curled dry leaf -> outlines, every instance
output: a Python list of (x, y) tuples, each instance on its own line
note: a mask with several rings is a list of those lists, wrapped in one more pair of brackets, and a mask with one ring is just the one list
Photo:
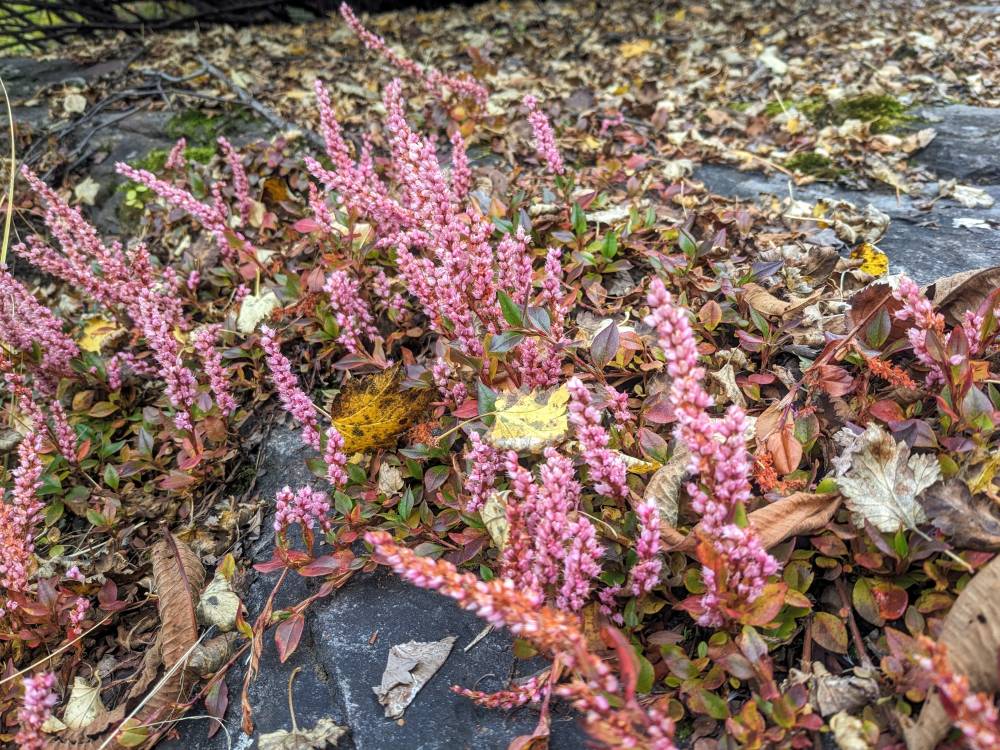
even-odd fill
[(564, 385), (548, 392), (516, 391), (498, 395), (495, 404), (495, 418), (493, 426), (487, 434), (488, 441), (497, 449), (526, 450), (536, 452), (563, 439), (568, 431), (567, 406), (570, 394)]
[(235, 632), (229, 632), (203, 642), (192, 652), (188, 662), (188, 668), (194, 673), (201, 677), (207, 677), (220, 669), (229, 659), (235, 650), (237, 643), (241, 640), (241, 635)]
[(914, 528), (927, 520), (923, 509), (917, 500), (918, 495), (940, 478), (940, 468), (934, 455), (911, 455), (907, 444), (897, 441), (882, 426), (871, 424), (857, 439), (852, 451), (850, 468), (838, 481), (847, 505), (852, 511), (852, 522), (863, 529), (865, 520), (884, 533), (893, 533), (902, 528)]
[(747, 405), (746, 400), (736, 381), (735, 372), (732, 363), (727, 363), (723, 367), (716, 371), (710, 372), (710, 376), (718, 382), (729, 403), (735, 404), (740, 407), (745, 409)]
[(811, 673), (804, 673), (798, 670), (792, 670), (791, 682), (807, 684), (810, 692), (810, 702), (820, 714), (825, 717), (844, 711), (854, 711), (877, 700), (881, 694), (876, 676), (872, 671), (859, 667), (838, 675), (831, 674), (821, 662), (813, 662)]
[(673, 527), (677, 524), (679, 504), (678, 497), (681, 484), (686, 474), (688, 464), (690, 460), (690, 455), (685, 446), (678, 443), (673, 454), (666, 464), (657, 470), (650, 479), (644, 491), (644, 500), (655, 500), (662, 521)]
[(388, 447), (394, 444), (399, 436), (413, 425), (426, 409), (433, 397), (432, 391), (428, 389), (402, 389), (403, 372), (399, 364), (381, 372), (351, 381), (329, 406), (333, 423), (344, 438), (344, 451), (349, 455), (379, 447)]
[(508, 536), (508, 527), (506, 515), (507, 506), (506, 501), (509, 491), (503, 491), (493, 490), (488, 497), (481, 511), (481, 518), (496, 548), (501, 550), (505, 548)]
[(67, 728), (77, 730), (86, 728), (98, 715), (106, 710), (101, 700), (101, 689), (100, 684), (92, 685), (82, 677), (76, 675), (62, 719)]
[(317, 721), (316, 725), (311, 729), (300, 729), (296, 727), (291, 731), (281, 730), (260, 735), (258, 742), (259, 750), (319, 750), (331, 745), (335, 746), (347, 732), (345, 728), (338, 725), (329, 717), (323, 717)]
[(964, 314), (969, 311), (975, 311), (989, 295), (994, 294), (1000, 286), (1000, 266), (995, 266), (962, 272), (937, 280), (925, 288), (924, 292), (930, 298), (938, 312), (944, 316), (949, 326), (961, 325)]
[(437, 642), (417, 642), (413, 641), (393, 646), (390, 650), (386, 667), (380, 685), (372, 688), (384, 708), (386, 718), (398, 719), (402, 716), (406, 708), (413, 700), (419, 691), (441, 667), (451, 652), (456, 637), (449, 636)]
[(845, 711), (841, 711), (832, 717), (829, 722), (837, 747), (841, 750), (870, 750), (874, 745), (869, 741), (868, 734), (865, 729), (865, 723), (859, 718), (852, 716)]
[(936, 483), (919, 496), (919, 501), (930, 522), (937, 528), (958, 548), (985, 551), (1000, 551), (1000, 510), (988, 496), (979, 494), (974, 495), (963, 481), (953, 478)]
[(197, 614), (201, 623), (206, 626), (214, 626), (224, 633), (234, 631), (241, 602), (238, 596), (234, 591), (228, 578), (222, 574), (221, 570), (217, 570), (212, 580), (201, 595), (197, 607)]
[(754, 283), (747, 283), (742, 288), (744, 301), (756, 311), (766, 316), (786, 319), (793, 316), (809, 305), (819, 299), (822, 294), (821, 290), (816, 290), (805, 298), (792, 298), (786, 302), (776, 297), (759, 285)]
[[(994, 693), (998, 686), (998, 663), (997, 654), (1000, 647), (1000, 598), (995, 594), (1000, 588), (1000, 556), (994, 558), (974, 576), (962, 591), (946, 616), (938, 639), (947, 649), (950, 665), (955, 673), (967, 675), (972, 691)], [(916, 721), (900, 715), (908, 750), (932, 750), (948, 732), (951, 723), (937, 696), (932, 694), (924, 704)]]

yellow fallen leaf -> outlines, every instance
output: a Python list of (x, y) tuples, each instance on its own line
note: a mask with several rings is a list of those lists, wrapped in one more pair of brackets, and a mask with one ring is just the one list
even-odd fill
[(568, 431), (567, 404), (570, 394), (564, 385), (549, 392), (517, 391), (500, 394), (496, 399), (494, 424), (487, 436), (489, 442), (498, 449), (526, 450), (536, 452), (563, 439)]
[(333, 423), (344, 438), (344, 450), (348, 455), (379, 447), (386, 447), (394, 444), (399, 436), (413, 425), (426, 409), (433, 397), (432, 391), (428, 389), (401, 389), (403, 375), (401, 367), (397, 365), (384, 371), (352, 381), (333, 401), (329, 408)]
[(100, 352), (105, 343), (123, 333), (124, 329), (118, 327), (115, 322), (102, 316), (95, 316), (84, 323), (81, 335), (77, 343), (82, 350), (89, 352)]
[(653, 44), (652, 40), (646, 39), (640, 39), (630, 42), (624, 43), (620, 46), (619, 50), (621, 57), (627, 60), (644, 55), (652, 48)]
[(97, 716), (106, 710), (102, 703), (100, 685), (90, 685), (84, 678), (76, 676), (72, 687), (70, 697), (66, 706), (62, 720), (67, 728), (77, 730), (84, 729), (95, 720)]
[(887, 273), (889, 264), (888, 258), (885, 254), (870, 243), (866, 242), (852, 250), (850, 257), (853, 259), (859, 259), (863, 261), (859, 269), (874, 276), (882, 276)]

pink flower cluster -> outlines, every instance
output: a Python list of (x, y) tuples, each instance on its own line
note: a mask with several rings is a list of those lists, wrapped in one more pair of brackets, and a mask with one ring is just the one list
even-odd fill
[(275, 330), (267, 326), (261, 326), (261, 346), (264, 350), (271, 377), (283, 407), (302, 426), (302, 440), (317, 451), (321, 450), (319, 427), (315, 407), (312, 401), (301, 389), (291, 369), (290, 361), (282, 354)]
[(469, 436), (469, 446), (464, 455), (469, 467), (465, 487), (469, 494), (469, 499), (465, 507), (466, 512), (472, 513), (482, 509), (493, 489), (500, 467), (500, 457), (497, 451), (482, 439), (479, 433), (473, 432)]
[(202, 361), (205, 374), (208, 376), (211, 388), (220, 411), (225, 415), (230, 415), (237, 409), (237, 403), (231, 392), (230, 383), (230, 374), (223, 364), (221, 354), (215, 345), (221, 329), (220, 325), (216, 324), (203, 327), (197, 330), (192, 337), (193, 346)]
[(505, 710), (510, 710), (524, 705), (541, 703), (551, 691), (549, 685), (551, 672), (547, 669), (540, 673), (504, 690), (492, 693), (487, 693), (458, 686), (453, 686), (452, 691), (467, 698), (484, 707)]
[(638, 521), (638, 537), (636, 546), (637, 562), (630, 572), (632, 593), (637, 596), (647, 593), (658, 584), (662, 565), (659, 520), (659, 511), (654, 499), (640, 502), (636, 509), (636, 514)]
[(588, 466), (590, 479), (598, 493), (621, 498), (627, 497), (628, 492), (626, 477), (627, 469), (623, 460), (609, 448), (610, 436), (601, 423), (600, 413), (592, 404), (592, 397), (589, 391), (579, 378), (575, 377), (566, 383), (570, 394), (569, 420), (579, 441), (583, 457)]
[[(62, 331), (61, 321), (46, 307), (40, 304), (28, 290), (4, 268), (0, 265), (0, 341), (25, 355), (25, 364), (34, 372), (38, 389), (49, 395), (53, 395), (59, 379), (70, 372), (70, 361), (79, 355), (79, 349), (73, 340)], [(41, 353), (40, 361), (36, 368), (29, 360), (37, 343)]]
[[(37, 267), (81, 288), (97, 301), (109, 308), (122, 307), (141, 331), (159, 366), (158, 373), (139, 363), (133, 355), (125, 360), (144, 374), (160, 374), (165, 382), (167, 396), (176, 411), (175, 422), (181, 430), (192, 427), (188, 410), (197, 396), (197, 380), (183, 362), (181, 346), (174, 335), (174, 329), (186, 330), (189, 326), (183, 313), (179, 292), (182, 280), (168, 268), (157, 276), (147, 249), (141, 244), (125, 252), (119, 242), (105, 246), (93, 228), (76, 208), (71, 207), (25, 167), (21, 172), (35, 192), (43, 198), (45, 223), (61, 246), (62, 254), (48, 246), (36, 235), (15, 249)], [(109, 379), (120, 382), (117, 360), (108, 363)]]
[(83, 631), (83, 623), (87, 613), (92, 605), (86, 597), (77, 597), (73, 607), (69, 614), (69, 622), (68, 635), (71, 639), (79, 636)]
[(594, 580), (601, 572), (600, 559), (603, 553), (593, 525), (579, 510), (581, 487), (575, 478), (572, 462), (550, 446), (545, 451), (545, 461), (539, 468), (540, 481), (536, 485), (530, 473), (519, 464), (516, 452), (508, 452), (506, 459), (507, 472), (511, 480), (511, 493), (507, 504), (508, 541), (503, 553), (503, 574), (538, 602), (544, 601), (547, 589), (555, 590), (555, 604), (561, 610), (576, 611), (582, 608), (589, 597)]
[(605, 388), (605, 392), (608, 398), (608, 407), (615, 421), (615, 426), (620, 430), (624, 430), (633, 419), (628, 404), (628, 394), (617, 390), (613, 386), (607, 385)]
[(23, 683), (24, 695), (18, 713), (19, 730), (14, 739), (20, 750), (44, 750), (48, 742), (41, 728), (52, 714), (52, 710), (58, 701), (55, 691), (56, 677), (54, 673), (43, 673), (24, 678)]
[(650, 285), (648, 300), (651, 311), (645, 322), (655, 329), (667, 363), (667, 370), (672, 379), (671, 396), (676, 416), (675, 436), (691, 453), (690, 473), (700, 478), (701, 485), (690, 482), (688, 489), (694, 509), (702, 515), (701, 532), (726, 565), (727, 581), (718, 581), (709, 566), (703, 567), (703, 578), (707, 590), (701, 600), (700, 625), (719, 626), (727, 619), (723, 609), (728, 591), (738, 602), (751, 603), (760, 595), (767, 578), (778, 570), (778, 563), (766, 551), (752, 528), (742, 528), (734, 522), (736, 510), (750, 500), (751, 461), (745, 446), (746, 418), (743, 410), (733, 404), (721, 420), (712, 420), (707, 411), (713, 402), (703, 387), (705, 372), (697, 363), (698, 354), (693, 333), (685, 311), (674, 304), (662, 281), (656, 277)]
[(254, 248), (243, 235), (229, 228), (227, 220), (228, 210), (222, 197), (222, 183), (218, 182), (213, 185), (213, 200), (211, 204), (202, 203), (189, 191), (170, 182), (158, 178), (147, 170), (134, 168), (124, 163), (117, 163), (116, 170), (119, 174), (148, 188), (169, 204), (184, 211), (195, 219), (212, 234), (223, 257), (231, 260), (234, 256), (234, 248), (230, 238), (237, 244), (249, 252)]
[(912, 326), (908, 329), (907, 334), (917, 360), (930, 368), (927, 379), (928, 384), (944, 381), (943, 373), (927, 348), (927, 335), (932, 333), (942, 338), (944, 345), (945, 319), (935, 311), (932, 303), (921, 292), (917, 284), (910, 278), (902, 275), (897, 288), (892, 295), (903, 304), (902, 308), (894, 316), (901, 321), (912, 320)]
[(328, 495), (308, 487), (303, 487), (294, 492), (286, 485), (276, 495), (276, 512), (274, 526), (276, 533), (283, 535), (292, 524), (298, 524), (304, 529), (312, 529), (317, 523), (324, 532), (329, 531), (331, 524), (329, 517), (330, 505)]
[(37, 496), (43, 470), (40, 455), (43, 447), (41, 435), (37, 426), (21, 440), (18, 449), (18, 466), (13, 471), (14, 482), (10, 502), (0, 502), (0, 587), (9, 592), (23, 592), (27, 590), (34, 557), (36, 528), (41, 518), (44, 505)]
[(169, 153), (164, 165), (165, 169), (170, 170), (178, 170), (183, 169), (186, 165), (185, 151), (187, 147), (187, 142), (185, 137), (181, 137), (176, 142)]
[(249, 190), (249, 181), (239, 153), (225, 137), (220, 136), (217, 141), (223, 152), (231, 171), (233, 182), (233, 189), (243, 225), (249, 222), (251, 208), (251, 202)]
[(390, 48), (382, 38), (367, 30), (346, 3), (340, 5), (340, 13), (348, 25), (368, 49), (380, 54), (399, 70), (419, 80), (427, 90), (440, 99), (444, 99), (446, 89), (471, 99), (481, 105), (489, 98), (487, 90), (472, 79), (448, 77), (433, 68), (425, 68), (417, 63), (399, 55)]
[(531, 291), (532, 269), (532, 258), (529, 248), (529, 239), (523, 227), (519, 226), (514, 234), (505, 234), (498, 243), (496, 249), (498, 280), (500, 287), (509, 291), (510, 297), (519, 305), (524, 305), (528, 298)]
[(992, 697), (986, 694), (971, 692), (968, 676), (954, 674), (947, 657), (947, 647), (922, 635), (918, 641), (927, 654), (916, 657), (917, 663), (937, 690), (938, 696), (945, 711), (962, 735), (969, 750), (995, 750), (1000, 747), (1000, 719)]
[(333, 487), (341, 487), (347, 484), (349, 478), (346, 469), (348, 457), (344, 452), (345, 441), (342, 435), (335, 426), (331, 425), (325, 433), (325, 445), (323, 451), (324, 460), (327, 465), (327, 479)]
[(538, 109), (538, 101), (533, 95), (526, 95), (521, 102), (528, 111), (528, 118), (533, 130), (536, 150), (540, 159), (544, 161), (552, 173), (559, 175), (565, 174), (565, 166), (560, 152), (555, 140), (554, 132), (546, 115)]
[(378, 334), (371, 311), (361, 295), (360, 283), (345, 270), (338, 270), (331, 273), (325, 281), (324, 290), (327, 294), (340, 331), (337, 341), (353, 354), (364, 350), (360, 337), (376, 338)]

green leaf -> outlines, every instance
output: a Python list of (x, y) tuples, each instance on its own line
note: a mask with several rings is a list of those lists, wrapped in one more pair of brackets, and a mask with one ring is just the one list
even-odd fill
[(103, 476), (105, 484), (114, 490), (117, 490), (119, 486), (119, 474), (113, 465), (108, 464), (103, 472)]
[(655, 681), (654, 669), (650, 661), (636, 648), (636, 655), (639, 666), (639, 669), (636, 687), (637, 692), (643, 694), (651, 692)]
[(690, 259), (694, 259), (697, 254), (697, 244), (691, 235), (687, 231), (683, 229), (679, 231), (678, 238), (678, 243), (680, 248), (684, 255)]
[(706, 712), (710, 717), (720, 721), (729, 718), (729, 711), (727, 703), (721, 697), (710, 691), (704, 689), (700, 689), (696, 694)]
[(578, 203), (574, 203), (571, 210), (571, 222), (574, 232), (578, 237), (582, 236), (586, 233), (587, 229), (586, 215)]
[(489, 346), (490, 352), (498, 354), (508, 352), (514, 349), (524, 339), (524, 335), (515, 331), (505, 331), (504, 333), (492, 335)]
[(499, 291), (498, 296), (502, 312), (505, 319), (510, 325), (518, 327), (524, 327), (524, 322), (521, 307), (515, 303), (504, 291)]

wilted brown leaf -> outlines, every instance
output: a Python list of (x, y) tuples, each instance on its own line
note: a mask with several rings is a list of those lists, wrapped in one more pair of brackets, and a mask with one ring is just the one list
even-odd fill
[(931, 523), (943, 532), (955, 547), (985, 551), (1000, 551), (1000, 511), (992, 500), (984, 495), (973, 495), (964, 482), (954, 478), (938, 482), (921, 494), (918, 499)]
[(382, 372), (351, 381), (329, 406), (334, 426), (339, 430), (345, 441), (344, 450), (348, 455), (378, 447), (392, 446), (399, 436), (413, 425), (425, 410), (433, 397), (432, 391), (425, 389), (401, 389), (403, 375), (401, 366), (397, 365)]
[(1000, 265), (988, 268), (982, 268), (955, 274), (935, 281), (924, 290), (939, 312), (944, 316), (947, 323), (952, 326), (961, 324), (964, 313), (968, 311), (975, 311), (986, 298), (1000, 288)]
[(282, 730), (264, 734), (259, 737), (258, 744), (260, 750), (319, 750), (330, 745), (336, 745), (341, 737), (348, 731), (344, 728), (338, 725), (329, 717), (323, 717), (317, 721), (316, 725), (311, 729), (300, 729), (296, 727), (292, 731)]
[(805, 298), (797, 298), (793, 297), (788, 301), (780, 300), (762, 287), (754, 283), (747, 283), (742, 288), (744, 294), (743, 298), (749, 306), (764, 315), (772, 317), (789, 318), (817, 300), (821, 295), (821, 291), (817, 290)]
[[(972, 691), (992, 693), (998, 688), (998, 666), (997, 653), (1000, 648), (1000, 599), (995, 595), (1000, 586), (1000, 557), (996, 557), (977, 573), (962, 591), (945, 618), (938, 641), (947, 647), (950, 665), (955, 673), (967, 675)], [(903, 726), (908, 750), (932, 750), (948, 732), (951, 722), (936, 695), (932, 695), (924, 704), (916, 722), (908, 717), (899, 716)]]

